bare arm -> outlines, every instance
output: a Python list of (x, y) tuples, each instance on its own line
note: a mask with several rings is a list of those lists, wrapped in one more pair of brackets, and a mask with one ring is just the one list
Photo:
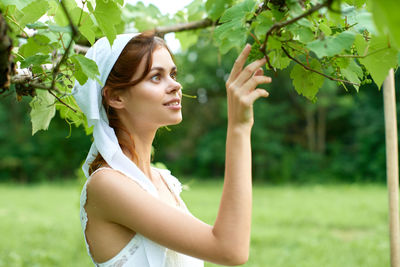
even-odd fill
[(227, 89), (228, 105), (228, 124), (226, 146), (226, 154), (225, 177), (222, 197), (218, 214), (213, 230), (214, 235), (223, 240), (223, 245), (232, 250), (238, 257), (238, 262), (243, 262), (247, 261), (249, 250), (251, 221), (252, 199), (251, 147), (250, 137), (251, 133), (251, 129), (254, 121), (252, 106), (255, 100), (262, 96), (267, 97), (268, 93), (264, 90), (254, 88), (261, 83), (267, 83), (271, 81), (270, 77), (262, 76), (262, 69), (258, 69), (265, 63), (265, 58), (251, 64), (243, 69), (244, 64), (250, 50), (250, 46), (246, 46), (244, 50), (236, 61), (226, 85)]
[(229, 265), (243, 264), (248, 258), (251, 218), (252, 195), (251, 182), (251, 158), (250, 135), (253, 119), (252, 103), (260, 97), (269, 95), (265, 90), (255, 89), (258, 84), (269, 83), (271, 79), (263, 75), (259, 68), (265, 64), (265, 60), (256, 61), (243, 68), (250, 49), (247, 45), (236, 61), (227, 83), (228, 111), (228, 125), (226, 147), (226, 163), (224, 187), (219, 210), (214, 226), (209, 225), (163, 202), (147, 193), (138, 185), (128, 178), (117, 172), (110, 170), (106, 170), (95, 174), (88, 185), (88, 203), (92, 209), (94, 216), (103, 220), (125, 226), (168, 248), (199, 258), (220, 264)]

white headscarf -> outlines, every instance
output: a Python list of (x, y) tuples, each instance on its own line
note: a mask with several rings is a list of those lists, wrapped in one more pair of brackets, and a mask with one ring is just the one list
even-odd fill
[(76, 82), (73, 91), (73, 95), (87, 119), (89, 127), (94, 125), (93, 132), (94, 141), (82, 168), (86, 177), (89, 177), (89, 166), (99, 152), (110, 167), (123, 173), (133, 179), (147, 191), (153, 195), (158, 196), (156, 188), (133, 161), (132, 161), (123, 153), (113, 128), (109, 127), (108, 119), (104, 108), (102, 104), (102, 90), (111, 71), (114, 65), (127, 43), (134, 37), (139, 34), (136, 33), (118, 35), (114, 41), (111, 48), (108, 40), (104, 37), (98, 40), (87, 52), (86, 57), (95, 61), (98, 67), (100, 74), (98, 78), (101, 83), (94, 79), (89, 79), (83, 86)]

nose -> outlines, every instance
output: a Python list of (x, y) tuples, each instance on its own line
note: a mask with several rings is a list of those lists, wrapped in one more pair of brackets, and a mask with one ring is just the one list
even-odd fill
[(168, 93), (175, 93), (180, 91), (182, 87), (180, 83), (175, 80), (171, 78), (170, 79), (170, 83), (168, 87)]

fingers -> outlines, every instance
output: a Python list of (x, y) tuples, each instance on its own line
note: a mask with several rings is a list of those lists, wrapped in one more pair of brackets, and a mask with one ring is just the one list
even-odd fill
[(228, 80), (228, 82), (233, 81), (239, 74), (242, 70), (247, 58), (249, 54), (251, 49), (251, 45), (247, 44), (246, 45), (237, 59), (236, 59), (229, 77)]
[(258, 98), (263, 97), (268, 97), (269, 95), (269, 94), (266, 90), (258, 88), (248, 94), (246, 98), (247, 98), (246, 100), (248, 101), (249, 105), (253, 104)]
[(258, 86), (258, 85), (263, 84), (271, 83), (272, 79), (270, 77), (266, 76), (261, 76), (255, 75), (249, 79), (241, 88), (244, 91), (254, 91), (252, 90)]
[(262, 76), (264, 72), (262, 68), (259, 68), (254, 74), (254, 76)]
[(264, 58), (255, 61), (245, 67), (240, 73), (235, 81), (235, 84), (239, 85), (239, 86), (243, 84), (248, 80), (254, 75), (256, 71), (266, 63), (266, 59)]

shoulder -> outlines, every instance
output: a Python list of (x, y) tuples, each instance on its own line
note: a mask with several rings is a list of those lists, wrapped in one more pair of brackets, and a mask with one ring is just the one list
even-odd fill
[(140, 196), (147, 193), (139, 184), (119, 171), (108, 168), (104, 168), (92, 174), (89, 179), (87, 185), (87, 193), (88, 199), (87, 199), (89, 206), (98, 207), (97, 212), (98, 213), (105, 216), (111, 214), (119, 208), (117, 207), (122, 207), (127, 200), (134, 203), (139, 201)]
[(102, 168), (97, 170), (89, 177), (87, 185), (87, 189), (91, 191), (102, 190), (105, 188), (118, 186), (127, 182), (129, 178), (125, 176), (125, 175), (118, 171), (110, 168)]

